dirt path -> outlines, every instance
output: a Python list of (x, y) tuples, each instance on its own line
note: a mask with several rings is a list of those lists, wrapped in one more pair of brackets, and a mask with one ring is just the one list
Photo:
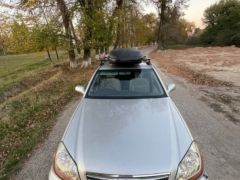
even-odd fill
[[(173, 99), (186, 121), (194, 137), (198, 142), (205, 158), (206, 165), (206, 169), (211, 179), (235, 180), (240, 178), (240, 126), (229, 121), (226, 121), (224, 116), (220, 113), (216, 112), (203, 101), (201, 99), (204, 94), (199, 89), (198, 85), (193, 85), (185, 81), (184, 79), (162, 72), (158, 69), (165, 84), (172, 82), (176, 84), (177, 88), (171, 95)], [(58, 120), (49, 136), (43, 144), (35, 150), (28, 161), (24, 165), (22, 169), (14, 179), (20, 180), (23, 179), (31, 179), (42, 180), (47, 178), (51, 163), (52, 157), (57, 145), (57, 142), (60, 140), (68, 121), (76, 106), (79, 100), (75, 100), (68, 105), (62, 113), (58, 116)], [(143, 49), (144, 53), (148, 54), (153, 48)]]
[[(212, 48), (192, 48), (181, 50), (173, 50), (155, 51), (150, 54), (151, 58), (156, 59), (156, 63), (161, 69), (165, 73), (169, 73), (186, 80), (192, 84), (196, 85), (199, 91), (203, 93), (201, 100), (203, 101), (215, 111), (220, 113), (225, 116), (225, 119), (234, 123), (240, 125), (240, 116), (239, 118), (240, 110), (240, 65), (240, 49), (232, 47), (214, 47)], [(216, 72), (222, 75), (216, 76)], [(234, 55), (231, 54), (234, 52)]]
[(168, 74), (164, 74), (159, 70), (162, 78), (165, 83), (176, 83), (177, 88), (171, 95), (175, 103), (188, 125), (194, 137), (200, 145), (201, 150), (204, 156), (207, 171), (209, 175), (210, 179), (235, 180), (240, 179), (240, 126), (237, 125), (225, 119), (225, 117), (220, 113), (216, 112), (208, 106), (205, 102), (201, 101), (201, 99), (204, 95), (196, 86), (188, 83), (181, 78)]

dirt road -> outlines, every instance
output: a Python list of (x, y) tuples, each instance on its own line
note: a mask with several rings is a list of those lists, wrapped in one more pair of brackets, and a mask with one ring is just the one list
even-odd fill
[[(172, 82), (176, 84), (177, 88), (171, 95), (173, 99), (186, 121), (194, 137), (198, 142), (205, 158), (206, 165), (206, 169), (211, 179), (235, 180), (240, 178), (240, 125), (226, 119), (226, 118), (221, 112), (217, 112), (206, 103), (202, 98), (205, 94), (200, 90), (198, 85), (194, 85), (186, 81), (184, 78), (178, 77), (162, 71), (158, 67), (158, 70), (165, 84)], [(56, 148), (58, 140), (60, 140), (68, 121), (76, 106), (79, 100), (75, 100), (68, 105), (63, 112), (59, 115), (57, 123), (54, 127), (48, 138), (45, 142), (35, 149), (28, 161), (27, 160), (22, 169), (13, 179), (47, 179), (49, 170), (51, 164), (52, 156)], [(147, 54), (154, 49), (148, 48), (142, 51)], [(156, 60), (154, 61), (155, 66), (159, 66)]]
[(236, 125), (230, 121), (226, 121), (226, 119), (221, 113), (217, 113), (212, 109), (204, 102), (200, 100), (204, 95), (198, 88), (177, 77), (168, 74), (166, 75), (160, 72), (162, 78), (165, 83), (175, 83), (177, 87), (176, 91), (172, 93), (171, 97), (172, 97), (175, 103), (188, 125), (194, 137), (200, 145), (201, 150), (204, 156), (206, 167), (208, 174), (211, 179), (234, 180), (240, 179), (240, 126)]

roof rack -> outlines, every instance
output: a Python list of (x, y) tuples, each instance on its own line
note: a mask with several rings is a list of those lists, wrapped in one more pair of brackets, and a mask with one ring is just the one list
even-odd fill
[[(109, 57), (104, 57), (106, 58), (100, 59), (100, 66), (103, 66), (106, 62), (110, 62)], [(142, 60), (142, 62), (144, 62), (148, 65), (149, 65), (153, 64), (151, 63), (151, 59), (144, 57)], [(125, 65), (128, 64), (137, 64), (135, 63), (124, 63)], [(119, 64), (118, 62), (117, 64)]]
[(151, 65), (151, 59), (147, 58), (146, 59), (146, 55), (144, 59), (143, 58), (143, 63), (144, 61), (147, 65)]
[(108, 57), (104, 57), (103, 59), (100, 59), (100, 66), (104, 65), (105, 63), (109, 61)]
[(121, 65), (131, 65), (138, 64), (142, 62), (144, 62), (148, 65), (151, 65), (151, 63), (150, 59), (146, 58), (141, 52), (135, 49), (125, 48), (120, 48), (111, 51), (108, 57), (104, 57), (106, 58), (99, 60), (101, 61), (100, 65), (102, 66), (103, 65), (107, 62), (114, 64)]

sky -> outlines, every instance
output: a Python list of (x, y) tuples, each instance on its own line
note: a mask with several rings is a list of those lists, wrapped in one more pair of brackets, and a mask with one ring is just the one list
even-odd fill
[(195, 23), (197, 27), (204, 27), (204, 24), (202, 23), (203, 13), (204, 15), (204, 10), (213, 4), (214, 4), (220, 0), (190, 0), (189, 3), (189, 7), (183, 12), (185, 12), (185, 16), (184, 16), (187, 20)]
[[(204, 12), (205, 9), (213, 4), (214, 4), (220, 0), (189, 0), (188, 5), (189, 5), (187, 9), (185, 10), (184, 11), (185, 16), (183, 17), (187, 20), (191, 22), (194, 22), (197, 28), (198, 27), (203, 28), (204, 26), (203, 22), (202, 21), (203, 16)], [(156, 13), (157, 12), (154, 6), (148, 5), (143, 5), (143, 9), (144, 8), (146, 13), (152, 12)]]

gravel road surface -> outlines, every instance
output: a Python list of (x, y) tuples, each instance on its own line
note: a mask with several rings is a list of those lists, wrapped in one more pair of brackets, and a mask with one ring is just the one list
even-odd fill
[[(187, 83), (184, 79), (168, 74), (162, 72), (158, 69), (159, 72), (165, 84), (172, 83), (176, 83), (177, 89), (170, 95), (182, 114), (188, 125), (194, 137), (198, 143), (205, 159), (206, 169), (210, 178), (211, 179), (236, 180), (240, 180), (240, 126), (226, 120), (223, 115), (214, 111), (205, 103), (201, 99), (202, 93), (197, 86)], [(49, 170), (50, 168), (53, 154), (56, 149), (57, 145), (61, 138), (69, 120), (72, 114), (80, 100), (81, 99), (75, 99), (66, 106), (64, 111), (60, 113), (57, 119), (57, 122), (49, 136), (44, 143), (38, 146), (33, 152), (31, 156), (24, 164), (21, 171), (11, 179), (24, 180), (31, 179), (42, 180), (47, 179)], [(141, 50), (147, 55), (154, 48), (146, 48), (148, 49)]]

